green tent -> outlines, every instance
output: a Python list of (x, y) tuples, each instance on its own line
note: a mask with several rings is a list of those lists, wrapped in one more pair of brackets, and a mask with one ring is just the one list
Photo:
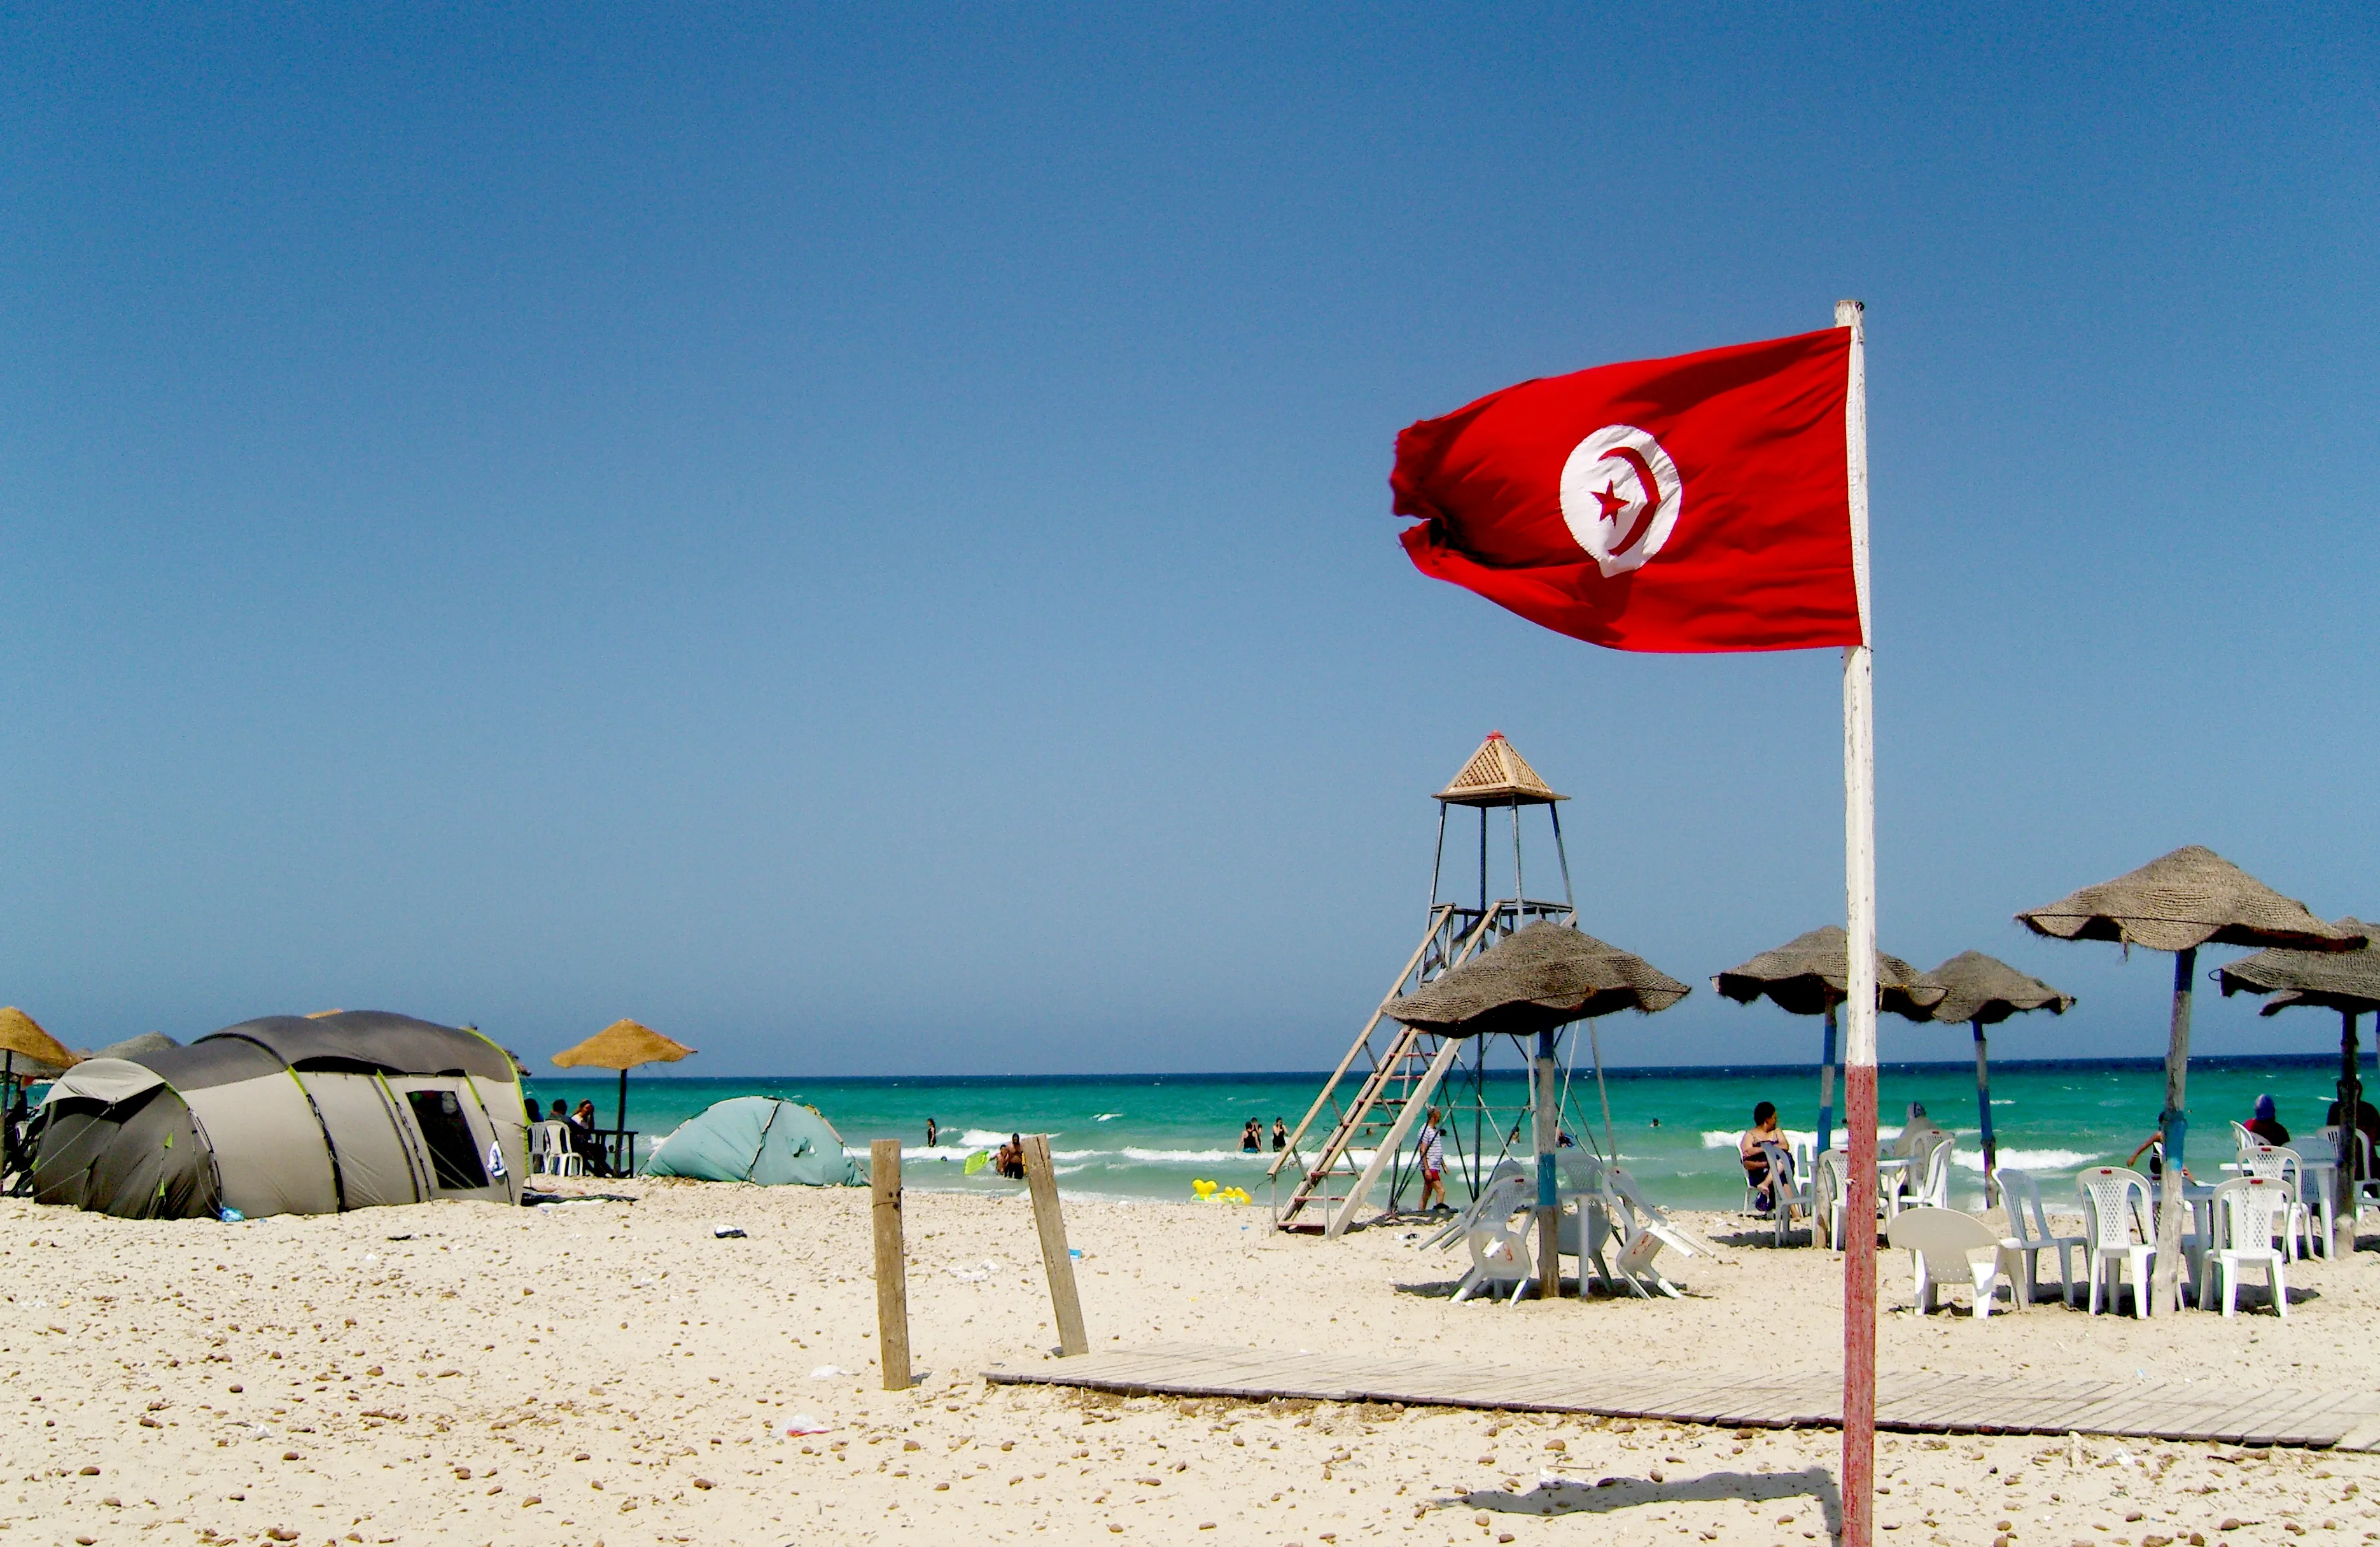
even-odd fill
[(769, 1185), (863, 1186), (868, 1178), (866, 1163), (845, 1156), (840, 1136), (816, 1109), (777, 1097), (746, 1096), (717, 1102), (665, 1137), (654, 1149), (644, 1175)]

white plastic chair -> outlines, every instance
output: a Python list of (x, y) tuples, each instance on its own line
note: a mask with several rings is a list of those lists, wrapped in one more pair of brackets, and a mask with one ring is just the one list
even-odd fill
[(2278, 1224), (2286, 1258), (2290, 1261), (2312, 1254), (2312, 1216), (2304, 1202), (2304, 1172), (2301, 1156), (2293, 1149), (2270, 1145), (2258, 1140), (2241, 1150), (2239, 1161), (2241, 1175), (2278, 1180), (2286, 1186), (2291, 1203)]
[(2028, 1306), (2037, 1292), (2040, 1253), (2056, 1251), (2065, 1305), (2071, 1309), (2075, 1297), (2070, 1253), (2080, 1249), (2088, 1261), (2090, 1243), (2084, 1236), (2060, 1236), (2054, 1233), (2048, 1223), (2036, 1181), (2026, 1172), (2002, 1167), (1993, 1174), (2009, 1219), (2012, 1240), (2016, 1241), (2018, 1293)]
[[(2360, 1130), (2353, 1130), (2350, 1163), (2356, 1168), (2352, 1175), (2359, 1179), (2339, 1185), (2324, 1219), (2326, 1235), (2332, 1229), (2338, 1206), (2343, 1204), (2357, 1221), (2367, 1204), (2380, 1203), (2380, 1175), (2374, 1175), (2373, 1151), (2369, 1139)], [(2313, 1142), (2325, 1157), (2338, 1156), (2338, 1134), (2336, 1124), (2316, 1130)], [(2337, 1175), (2343, 1176), (2350, 1175), (2343, 1166)]]
[[(1743, 1200), (1741, 1212), (1753, 1214), (1760, 1213), (1756, 1197), (1761, 1186), (1755, 1183), (1746, 1170), (1743, 1174)], [(1772, 1142), (1765, 1141), (1755, 1146), (1756, 1151), (1765, 1151), (1776, 1147)], [(1742, 1140), (1751, 1130), (1738, 1136), (1739, 1163), (1741, 1167)]]
[(578, 1176), (584, 1175), (584, 1160), (571, 1147), (567, 1122), (546, 1120), (536, 1125), (532, 1134), (533, 1171), (540, 1175)]
[(1664, 1212), (1645, 1200), (1626, 1169), (1614, 1165), (1605, 1169), (1605, 1208), (1623, 1243), (1616, 1266), (1618, 1278), (1642, 1297), (1649, 1298), (1656, 1290), (1671, 1297), (1682, 1297), (1682, 1292), (1658, 1271), (1655, 1261), (1665, 1246), (1691, 1258), (1698, 1249), (1689, 1235), (1671, 1223)]
[[(1848, 1154), (1841, 1148), (1831, 1148), (1818, 1155), (1811, 1188), (1815, 1241), (1819, 1220), (1825, 1223), (1826, 1239), (1830, 1249), (1839, 1251), (1844, 1248), (1849, 1187)], [(1875, 1196), (1874, 1217), (1887, 1219), (1896, 1216), (1902, 1202), (1898, 1175), (1880, 1176)]]
[(1945, 1132), (1921, 1140), (1907, 1172), (1900, 1206), (1948, 1209), (1950, 1171), (1955, 1160), (1955, 1138)]
[[(2369, 1137), (2358, 1129), (2353, 1132), (2353, 1149), (2359, 1180), (2354, 1183), (2349, 1195), (2351, 1204), (2358, 1215), (2366, 1205), (2380, 1205), (2380, 1175), (2375, 1175), (2374, 1152)], [(2324, 1153), (2335, 1156), (2338, 1152), (2338, 1137), (2337, 1125), (2331, 1125), (2317, 1130), (2317, 1140)]]
[(1562, 1209), (1557, 1219), (1557, 1253), (1578, 1259), (1581, 1283), (1584, 1286), (1590, 1262), (1609, 1289), (1615, 1287), (1614, 1275), (1603, 1254), (1612, 1234), (1608, 1209), (1599, 1196), (1579, 1195), (1572, 1205)]
[[(1973, 1314), (1978, 1320), (1989, 1317), (1995, 1286), (2007, 1281), (2016, 1309), (2024, 1309), (2025, 1301), (2017, 1292), (2018, 1277), (2008, 1270), (2015, 1267), (2020, 1249), (2016, 1240), (1999, 1236), (1982, 1221), (1961, 1212), (1917, 1204), (1900, 1212), (1887, 1228), (1890, 1246), (1912, 1252), (1918, 1313), (1930, 1314), (1937, 1309), (1938, 1290), (1946, 1282), (1969, 1285), (1973, 1295)], [(1972, 1254), (1987, 1249), (1995, 1253), (1990, 1262), (1976, 1262)]]
[[(2150, 1315), (2152, 1305), (2149, 1273), (2156, 1247), (2150, 1183), (2145, 1176), (2126, 1167), (2086, 1167), (2076, 1178), (2077, 1190), (2083, 1201), (2087, 1240), (2085, 1257), (2089, 1273), (2088, 1312), (2095, 1315), (2099, 1311), (2102, 1269), (2107, 1270), (2109, 1304), (2112, 1309), (2124, 1266), (2129, 1263), (2133, 1282), (2136, 1320)], [(2135, 1227), (2141, 1234), (2138, 1242), (2132, 1237)]]
[(1764, 1142), (1757, 1147), (1768, 1161), (1769, 1190), (1773, 1204), (1774, 1244), (1781, 1248), (1789, 1243), (1792, 1216), (1797, 1209), (1812, 1215), (1815, 1233), (1815, 1200), (1813, 1182), (1805, 1169), (1798, 1168), (1786, 1148), (1774, 1142)]
[(1841, 1149), (1830, 1149), (1817, 1155), (1812, 1180), (1812, 1214), (1814, 1240), (1822, 1239), (1830, 1249), (1842, 1250), (1844, 1222), (1848, 1190), (1847, 1156)]
[[(1574, 1148), (1557, 1151), (1560, 1196), (1563, 1205), (1557, 1223), (1557, 1252), (1579, 1259), (1582, 1284), (1589, 1263), (1609, 1288), (1616, 1282), (1603, 1252), (1614, 1231), (1601, 1192), (1604, 1183), (1604, 1163), (1589, 1151)], [(1459, 1240), (1465, 1241), (1494, 1209), (1501, 1207), (1506, 1217), (1519, 1208), (1535, 1204), (1535, 1162), (1506, 1158), (1490, 1174), (1481, 1194), (1423, 1243), (1421, 1249), (1449, 1249)], [(1522, 1190), (1519, 1203), (1493, 1196), (1502, 1183), (1517, 1184)], [(1580, 1252), (1582, 1218), (1585, 1220), (1585, 1253)]]
[(1421, 1243), (1422, 1249), (1435, 1247), (1441, 1250), (1448, 1249), (1463, 1238), (1482, 1216), (1489, 1194), (1498, 1183), (1522, 1175), (1518, 1163), (1507, 1158), (1499, 1163), (1487, 1178), (1480, 1190), (1463, 1209), (1448, 1217), (1432, 1235)]
[(2298, 1200), (2289, 1184), (2276, 1177), (2247, 1175), (2226, 1180), (2216, 1188), (2213, 1199), (2216, 1245), (2211, 1254), (2215, 1273), (2222, 1286), (2222, 1315), (2234, 1316), (2240, 1272), (2243, 1266), (2261, 1264), (2265, 1268), (2269, 1293), (2278, 1317), (2287, 1319), (2287, 1300), (2283, 1252), (2272, 1244), (2276, 1229)]
[(1535, 1215), (1529, 1209), (1534, 1193), (1533, 1184), (1524, 1176), (1505, 1175), (1492, 1182), (1482, 1193), (1474, 1212), (1474, 1221), (1463, 1236), (1474, 1265), (1458, 1287), (1452, 1300), (1458, 1304), (1485, 1287), (1512, 1285), (1508, 1302), (1518, 1299), (1535, 1276), (1529, 1238)]

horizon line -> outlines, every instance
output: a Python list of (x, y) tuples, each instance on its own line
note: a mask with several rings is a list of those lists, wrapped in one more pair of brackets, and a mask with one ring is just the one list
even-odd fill
[[(1331, 1077), (1330, 1069), (1258, 1071), (1144, 1071), (1110, 1073), (832, 1075), (809, 1074), (639, 1074), (638, 1080), (686, 1082), (719, 1080), (884, 1084), (1162, 1082), (1172, 1080), (1213, 1082), (1322, 1081)], [(1771, 1064), (1726, 1064), (1604, 1066), (1606, 1078), (1642, 1078), (1670, 1076), (1806, 1076), (1817, 1072), (1815, 1062)], [(2163, 1056), (2140, 1055), (2120, 1057), (1995, 1059), (1992, 1070), (2164, 1070)], [(2209, 1054), (2192, 1056), (2192, 1065), (2204, 1069), (2235, 1065), (2335, 1066), (2338, 1055), (2330, 1052), (2311, 1053)], [(1972, 1059), (1895, 1060), (1877, 1065), (1879, 1072), (1973, 1071)], [(616, 1070), (593, 1073), (528, 1073), (527, 1079), (616, 1079)], [(1526, 1067), (1490, 1066), (1489, 1075), (1523, 1078)], [(2358, 1068), (2364, 1066), (2365, 1057), (2359, 1052)]]

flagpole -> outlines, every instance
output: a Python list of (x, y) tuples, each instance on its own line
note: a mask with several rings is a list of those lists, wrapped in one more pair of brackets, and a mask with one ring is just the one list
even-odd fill
[(1847, 481), (1852, 560), (1862, 643), (1845, 648), (1843, 681), (1847, 926), (1848, 944), (1844, 1085), (1848, 1183), (1844, 1261), (1844, 1374), (1841, 1475), (1841, 1547), (1872, 1547), (1876, 1389), (1876, 1245), (1875, 1220), (1877, 1109), (1873, 685), (1869, 595), (1868, 506), (1863, 302), (1848, 299), (1836, 302), (1835, 325), (1850, 329), (1846, 424)]

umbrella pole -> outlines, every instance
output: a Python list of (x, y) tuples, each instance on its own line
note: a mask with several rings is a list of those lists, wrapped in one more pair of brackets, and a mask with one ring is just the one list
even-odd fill
[(1985, 1207), (1993, 1206), (1996, 1193), (1997, 1148), (1993, 1129), (1988, 1087), (1986, 1038), (1983, 1021), (1978, 1019), (1971, 1022), (1973, 1038), (1979, 1107), (1979, 1116), (1985, 1180)]
[(1831, 1137), (1838, 1038), (1838, 1027), (1835, 1005), (1830, 999), (1825, 1006), (1820, 1079), (1820, 1105), (1816, 1129), (1815, 1154), (1823, 1154), (1829, 1149)]
[(1555, 1102), (1556, 1079), (1555, 1032), (1539, 1031), (1533, 1075), (1536, 1090), (1535, 1135), (1539, 1284), (1539, 1299), (1558, 1299), (1560, 1285), (1558, 1239), (1559, 1208), (1556, 1157), (1558, 1117)]
[(2166, 1103), (2160, 1121), (2164, 1150), (2159, 1237), (2163, 1249), (2157, 1252), (2151, 1314), (2180, 1308), (2179, 1285), (2181, 1254), (2178, 1249), (2183, 1231), (2183, 1175), (2187, 1122), (2184, 1110), (2196, 947), (2186, 947), (2176, 953), (2171, 1019), (2166, 1073)]
[(615, 1125), (616, 1142), (620, 1151), (618, 1160), (620, 1175), (633, 1175), (633, 1156), (626, 1153), (625, 1104), (627, 1090), (627, 1069), (620, 1069), (617, 1112), (617, 1119)]
[(2362, 1096), (2358, 1067), (2359, 1056), (2356, 1012), (2341, 1010), (2341, 1068), (2338, 1089), (2338, 1160), (2332, 1250), (2333, 1256), (2350, 1255), (2354, 1249), (2357, 1200), (2362, 1147), (2357, 1142)]
[(1607, 1087), (1599, 1048), (1599, 1036), (1596, 1022), (1591, 1019), (1588, 1024), (1606, 1136), (1606, 1164), (1617, 1165), (1621, 1157), (1616, 1148)]

